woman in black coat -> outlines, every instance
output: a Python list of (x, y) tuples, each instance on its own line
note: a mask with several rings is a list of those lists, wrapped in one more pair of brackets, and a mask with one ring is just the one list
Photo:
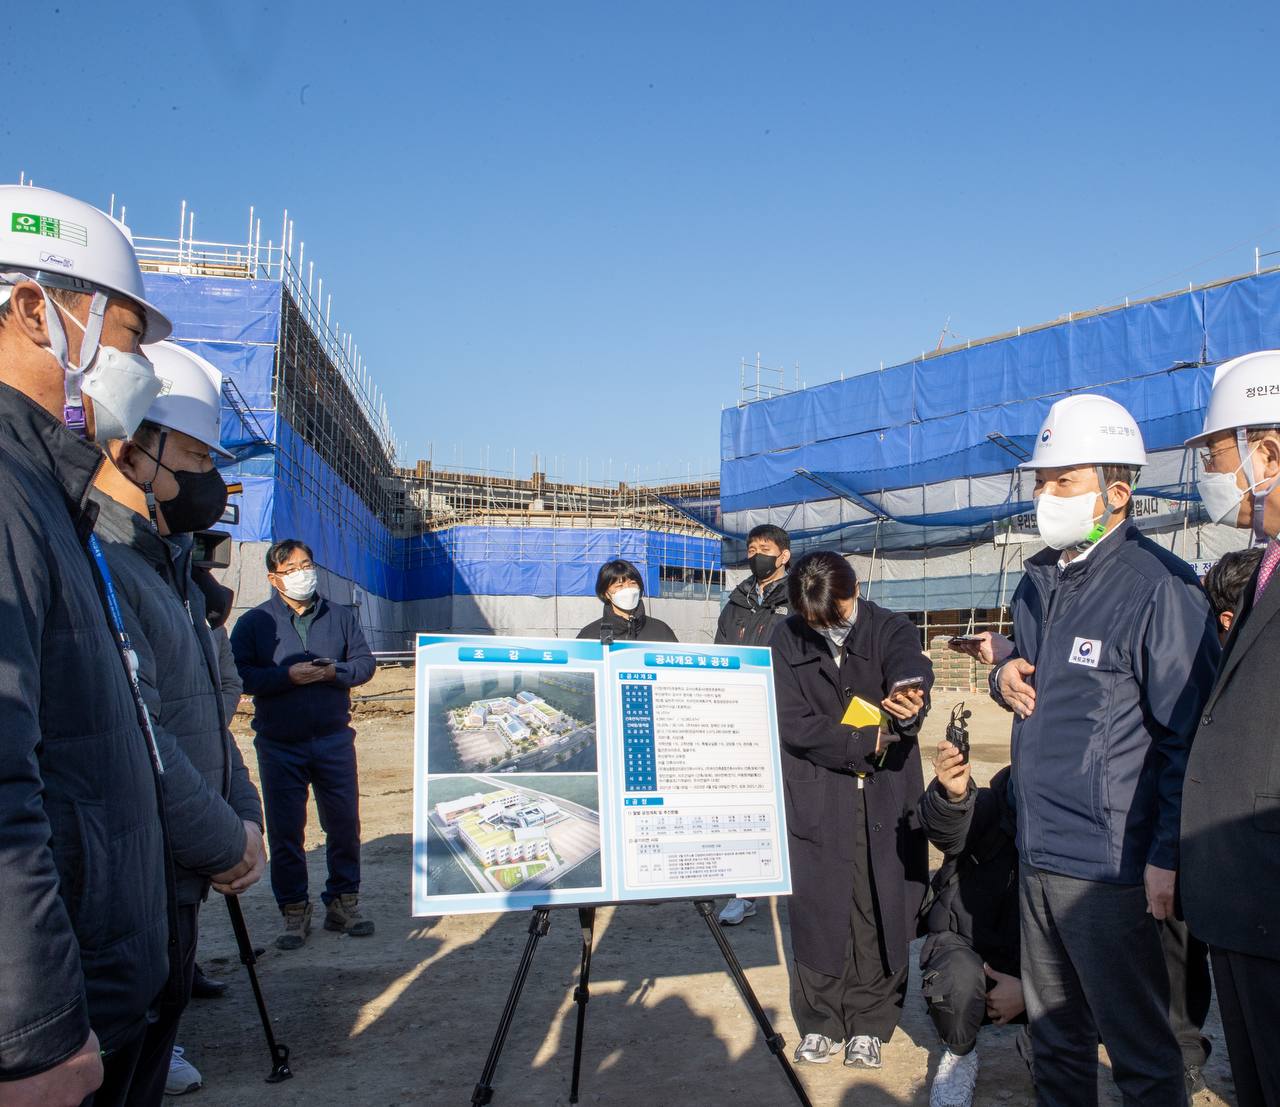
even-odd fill
[(596, 594), (605, 607), (602, 617), (582, 628), (577, 637), (581, 639), (596, 639), (605, 643), (627, 640), (661, 642), (677, 642), (676, 635), (667, 623), (646, 614), (643, 603), (643, 578), (635, 565), (624, 559), (616, 559), (605, 563), (599, 570), (596, 583)]
[[(928, 878), (926, 841), (915, 808), (924, 784), (917, 736), (926, 711), (933, 670), (908, 619), (860, 598), (856, 575), (844, 557), (823, 550), (801, 558), (789, 578), (789, 597), (793, 614), (775, 630), (772, 640), (793, 888), (789, 911), (793, 953), (792, 1008), (802, 1038), (795, 1060), (822, 1063), (845, 1047), (845, 1066), (881, 1067), (881, 1046), (896, 1029), (906, 992), (909, 950)], [(854, 696), (883, 711), (882, 724), (854, 727), (840, 722)], [(893, 691), (895, 683), (906, 680), (915, 685)]]

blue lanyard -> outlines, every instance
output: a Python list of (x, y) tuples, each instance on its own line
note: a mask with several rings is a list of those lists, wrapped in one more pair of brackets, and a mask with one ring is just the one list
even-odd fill
[(129, 683), (140, 725), (147, 740), (154, 767), (159, 775), (164, 775), (164, 767), (151, 723), (150, 714), (143, 698), (137, 678), (138, 662), (127, 632), (109, 566), (96, 535), (90, 534), (88, 541), (88, 548), (93, 558), (102, 582), (112, 623), (118, 639), (118, 647)]

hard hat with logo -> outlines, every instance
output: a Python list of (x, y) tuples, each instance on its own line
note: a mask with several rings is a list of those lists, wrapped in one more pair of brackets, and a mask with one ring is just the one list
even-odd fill
[(1137, 469), (1146, 465), (1146, 454), (1141, 432), (1132, 415), (1120, 404), (1106, 397), (1088, 394), (1076, 394), (1057, 401), (1050, 410), (1039, 432), (1031, 458), (1019, 464), (1021, 469), (1041, 469), (1104, 465), (1122, 465)]
[(173, 342), (165, 341), (142, 349), (154, 367), (162, 389), (144, 416), (145, 421), (191, 436), (225, 459), (235, 456), (220, 446), (222, 374), (204, 358)]
[(1239, 428), (1280, 426), (1280, 350), (1266, 350), (1248, 354), (1223, 362), (1215, 372), (1212, 390), (1202, 431), (1184, 444), (1188, 447), (1198, 446), (1215, 434)]
[(88, 293), (101, 292), (130, 299), (143, 310), (146, 323), (145, 342), (157, 342), (168, 337), (173, 327), (167, 317), (147, 299), (142, 274), (126, 227), (86, 202), (46, 189), (14, 185), (0, 185), (0, 273), (22, 271), (47, 286)]

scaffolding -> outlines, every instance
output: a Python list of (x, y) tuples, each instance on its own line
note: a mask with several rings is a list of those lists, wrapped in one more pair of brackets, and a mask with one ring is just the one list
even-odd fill
[[(672, 505), (686, 498), (719, 498), (719, 480), (695, 478), (673, 482), (570, 483), (550, 479), (536, 466), (532, 475), (436, 467), (430, 459), (403, 467), (385, 404), (353, 337), (333, 319), (332, 294), (316, 274), (286, 212), (275, 237), (263, 241), (261, 219), (250, 208), (248, 241), (236, 244), (196, 239), (194, 213), (183, 203), (177, 239), (139, 236), (133, 240), (144, 272), (225, 282), (253, 281), (278, 283), (278, 319), (270, 344), (272, 356), (268, 397), (264, 370), (256, 409), (229, 376), (228, 407), (248, 429), (251, 443), (268, 447), (275, 490), (274, 528), (322, 536), (332, 555), (328, 567), (355, 580), (363, 573), (377, 578), (373, 588), (389, 598), (413, 598), (413, 584), (399, 585), (417, 571), (467, 559), (472, 566), (543, 557), (581, 558), (586, 550), (638, 551), (663, 596), (716, 599), (724, 585), (716, 534)], [(547, 540), (547, 532), (579, 532), (578, 541)], [(277, 295), (271, 285), (262, 294)]]

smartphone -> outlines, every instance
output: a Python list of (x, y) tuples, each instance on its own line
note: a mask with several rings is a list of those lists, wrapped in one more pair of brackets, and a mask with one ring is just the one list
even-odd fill
[(962, 642), (980, 642), (984, 641), (984, 636), (980, 634), (968, 634), (966, 635), (952, 636), (949, 641), (953, 643)]
[(330, 658), (316, 658), (311, 660), (310, 664), (317, 667), (326, 667), (337, 664), (335, 660)]
[(891, 686), (889, 692), (890, 697), (899, 692), (914, 689), (922, 689), (924, 685), (924, 678), (921, 676), (913, 676), (895, 681)]

